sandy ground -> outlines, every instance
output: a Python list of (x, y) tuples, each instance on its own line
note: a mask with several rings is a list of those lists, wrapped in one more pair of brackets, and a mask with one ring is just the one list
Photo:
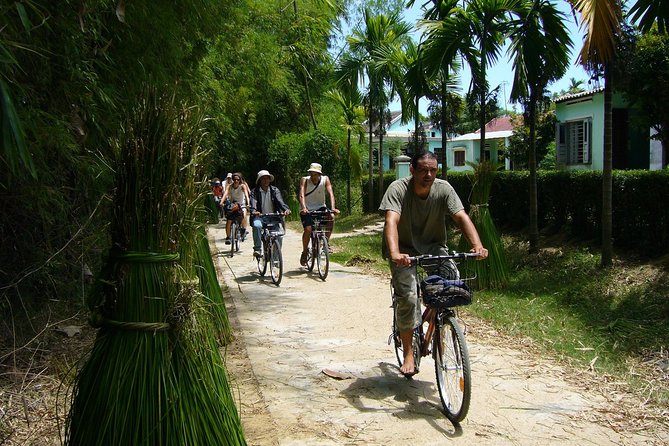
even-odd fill
[[(363, 274), (359, 269), (332, 264), (326, 283), (299, 265), (300, 234), (288, 230), (283, 242), (284, 276), (279, 288), (257, 273), (250, 236), (235, 257), (229, 257), (229, 246), (224, 245), (224, 225), (211, 225), (208, 231), (222, 283), (229, 287), (228, 311), (236, 330), (236, 340), (226, 351), (226, 363), (248, 443), (252, 445), (352, 445), (425, 444), (530, 445), (563, 444), (628, 445), (669, 444), (669, 436), (663, 432), (643, 433), (595, 423), (591, 414), (612, 409), (604, 397), (574, 388), (564, 378), (565, 370), (524, 350), (488, 345), (476, 335), (476, 326), (464, 315), (472, 368), (472, 401), (468, 417), (456, 427), (442, 414), (431, 358), (423, 358), (420, 373), (410, 381), (400, 376), (392, 346), (388, 345), (392, 314), (387, 280)], [(324, 371), (339, 373), (344, 379), (331, 378)]]

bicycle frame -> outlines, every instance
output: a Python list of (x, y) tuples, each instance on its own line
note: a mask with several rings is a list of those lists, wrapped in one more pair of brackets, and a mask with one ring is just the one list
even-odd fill
[(312, 271), (316, 262), (318, 265), (318, 273), (321, 280), (325, 281), (327, 277), (329, 269), (329, 247), (327, 237), (327, 226), (332, 218), (330, 209), (322, 211), (312, 211), (309, 213), (313, 222), (310, 237), (310, 246), (307, 252), (307, 267), (308, 271)]
[[(457, 311), (455, 306), (464, 304), (459, 300), (451, 300), (452, 296), (463, 296), (463, 281), (471, 280), (475, 277), (460, 277), (460, 273), (451, 261), (476, 256), (470, 253), (455, 253), (444, 256), (419, 256), (410, 258), (412, 265), (416, 267), (417, 301), (426, 305), (422, 313), (420, 325), (414, 329), (411, 347), (403, 345), (394, 318), (393, 329), (389, 342), (394, 339), (395, 351), (401, 368), (406, 348), (412, 349), (416, 370), (420, 365), (420, 359), (430, 354), (433, 356), (437, 386), (445, 415), (453, 422), (460, 422), (466, 417), (471, 399), (471, 375), (468, 350), (464, 333), (457, 320)], [(438, 273), (444, 278), (454, 273), (458, 276), (448, 278), (458, 280), (434, 282), (431, 280), (426, 286), (430, 299), (423, 299), (421, 287), (422, 275), (427, 272)], [(393, 314), (395, 319), (395, 297), (393, 291)], [(465, 287), (469, 294), (471, 299), (471, 291)], [(438, 306), (430, 306), (429, 302)], [(446, 296), (446, 300), (439, 299)]]
[(281, 252), (280, 241), (283, 236), (283, 231), (275, 228), (276, 225), (281, 225), (281, 222), (275, 217), (282, 217), (283, 213), (276, 213), (272, 214), (265, 214), (261, 216), (262, 220), (262, 227), (261, 238), (263, 246), (263, 255), (257, 258), (259, 272), (263, 277), (269, 263), (270, 267), (270, 274), (273, 283), (278, 286), (281, 281), (283, 269), (283, 261)]

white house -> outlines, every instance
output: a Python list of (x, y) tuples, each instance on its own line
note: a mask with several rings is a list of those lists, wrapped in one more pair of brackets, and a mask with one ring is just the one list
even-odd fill
[[(480, 129), (475, 132), (463, 135), (451, 135), (446, 143), (446, 161), (449, 170), (454, 171), (473, 170), (466, 162), (478, 162), (480, 142)], [(506, 169), (511, 169), (510, 161), (505, 157), (506, 149), (509, 144), (509, 138), (513, 131), (513, 124), (510, 116), (504, 116), (491, 120), (486, 126), (486, 149), (484, 153), (484, 159), (491, 159), (495, 161), (503, 161)], [(384, 136), (384, 170), (389, 170), (393, 165), (387, 149), (393, 144), (401, 141), (403, 148), (403, 153), (406, 153), (404, 148), (412, 140), (414, 133), (413, 123), (402, 123), (400, 111), (391, 112), (391, 120)], [(425, 134), (428, 150), (436, 154), (441, 161), (442, 158), (442, 146), (441, 129), (431, 124), (422, 123), (422, 130)], [(374, 141), (378, 146), (378, 137), (374, 137)]]
[[(498, 162), (503, 162), (506, 170), (511, 169), (510, 160), (505, 156), (507, 148), (509, 145), (509, 139), (513, 132), (514, 124), (510, 116), (506, 115), (490, 120), (485, 127), (485, 149), (483, 155), (484, 160), (490, 160)], [(449, 170), (456, 171), (472, 170), (471, 166), (467, 165), (467, 162), (478, 162), (480, 155), (480, 141), (481, 135), (480, 129), (472, 133), (461, 135), (447, 141), (447, 163)]]
[[(556, 135), (556, 151), (557, 163), (571, 170), (601, 170), (603, 166), (604, 122), (604, 87), (598, 89), (562, 96), (555, 100), (557, 122)], [(614, 92), (612, 96), (612, 161), (614, 169), (662, 169), (662, 148), (659, 142), (650, 139), (651, 131), (634, 124), (643, 111), (628, 106), (622, 94)]]

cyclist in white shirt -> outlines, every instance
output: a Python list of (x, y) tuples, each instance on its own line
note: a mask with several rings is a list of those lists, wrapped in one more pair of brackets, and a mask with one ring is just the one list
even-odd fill
[(302, 238), (302, 243), (303, 247), (300, 259), (300, 264), (304, 267), (307, 263), (307, 251), (309, 242), (313, 228), (314, 222), (309, 212), (314, 211), (323, 211), (327, 210), (326, 201), (326, 192), (329, 197), (331, 206), (332, 216), (327, 222), (326, 236), (329, 240), (332, 230), (334, 222), (334, 215), (340, 213), (336, 207), (332, 185), (328, 176), (322, 174), (322, 165), (317, 163), (312, 163), (307, 171), (309, 175), (301, 178), (299, 198), (301, 219), (304, 230)]

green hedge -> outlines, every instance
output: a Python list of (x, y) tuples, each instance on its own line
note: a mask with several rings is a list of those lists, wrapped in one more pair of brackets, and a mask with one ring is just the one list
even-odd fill
[[(669, 202), (669, 170), (658, 171), (636, 170), (613, 172), (613, 232), (614, 246), (646, 253), (652, 255), (659, 255), (669, 252)], [(540, 171), (537, 178), (538, 202), (538, 228), (545, 232), (564, 231), (579, 238), (601, 240), (601, 197), (602, 183), (601, 171)], [(491, 190), (490, 210), (497, 228), (515, 231), (526, 229), (529, 222), (529, 171), (505, 171), (498, 174)], [(450, 173), (448, 179), (467, 208), (472, 187), (472, 176), (467, 173)], [(393, 178), (387, 174), (384, 186), (388, 186)], [(365, 197), (367, 192), (365, 179), (362, 186)], [(375, 195), (375, 210), (379, 206)]]

